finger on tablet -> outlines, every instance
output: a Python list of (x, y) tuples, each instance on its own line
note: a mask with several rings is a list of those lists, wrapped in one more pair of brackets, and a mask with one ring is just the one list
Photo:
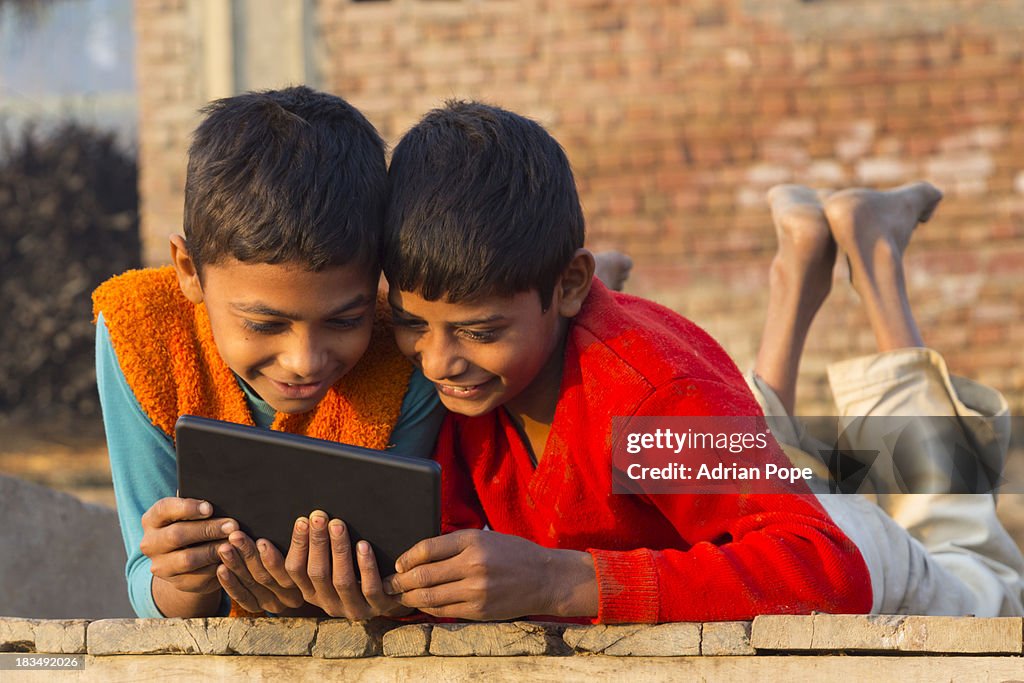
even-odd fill
[(332, 586), (343, 606), (345, 615), (350, 619), (364, 619), (371, 617), (370, 608), (363, 595), (356, 578), (354, 561), (352, 555), (352, 545), (347, 526), (340, 520), (331, 520), (330, 527), (332, 558)]
[(143, 524), (159, 527), (178, 521), (196, 520), (205, 519), (213, 513), (213, 506), (207, 501), (195, 499), (172, 497), (167, 497), (157, 501), (143, 514)]
[(220, 542), (211, 542), (204, 544), (176, 550), (152, 558), (153, 573), (166, 578), (177, 575), (192, 574), (208, 567), (220, 564), (217, 548)]
[(461, 564), (453, 561), (441, 561), (416, 566), (405, 572), (394, 574), (383, 580), (383, 586), (386, 593), (392, 595), (431, 587), (462, 580), (465, 576), (465, 570)]
[(363, 595), (376, 615), (391, 615), (399, 611), (404, 611), (403, 606), (396, 600), (385, 592), (373, 549), (367, 541), (361, 540), (356, 545), (356, 555), (360, 571), (360, 585)]
[(229, 535), (228, 540), (242, 560), (249, 573), (256, 582), (262, 585), (267, 585), (274, 581), (263, 565), (262, 559), (256, 545), (248, 535), (243, 532), (239, 531)]
[(320, 589), (329, 585), (331, 581), (331, 540), (328, 530), (328, 517), (324, 512), (317, 510), (309, 514), (309, 546), (307, 566), (307, 571), (310, 579)]
[(291, 579), (300, 589), (307, 601), (313, 602), (315, 591), (308, 575), (307, 569), (309, 541), (309, 522), (307, 518), (301, 517), (295, 521), (290, 547), (285, 558), (285, 570)]
[(397, 559), (395, 568), (397, 572), (407, 571), (416, 566), (446, 559), (455, 556), (464, 549), (469, 538), (464, 532), (479, 532), (474, 529), (457, 531), (439, 536), (425, 539), (417, 543)]
[(329, 526), (330, 531), (331, 549), (332, 583), (339, 594), (351, 596), (357, 585), (352, 554), (352, 545), (347, 526), (340, 520), (332, 520)]
[[(255, 598), (263, 609), (278, 613), (285, 607), (294, 607), (301, 604), (301, 599), (296, 600), (294, 596), (284, 596), (289, 599), (281, 599), (286, 591), (280, 589), (263, 567), (257, 555), (255, 546), (247, 536), (241, 533), (241, 537), (232, 537), (231, 552), (224, 552), (224, 544), (220, 548), (223, 562), (232, 572), (245, 589)], [(239, 546), (251, 546), (251, 554), (247, 559), (246, 554), (250, 550), (243, 550)]]
[(234, 575), (245, 583), (250, 583), (252, 580), (248, 569), (236, 549), (229, 543), (221, 543), (217, 549), (219, 557), (223, 565), (227, 567)]
[(279, 550), (269, 541), (265, 539), (260, 539), (256, 544), (259, 552), (262, 564), (277, 584), (286, 589), (296, 588), (296, 584), (288, 573), (285, 567), (285, 561)]
[(396, 597), (403, 605), (423, 611), (435, 616), (441, 616), (437, 610), (457, 604), (465, 604), (464, 596), (460, 583), (456, 582), (415, 589), (404, 592)]
[(221, 586), (232, 600), (247, 612), (258, 613), (263, 611), (260, 607), (258, 601), (226, 565), (222, 565), (217, 568), (216, 576)]

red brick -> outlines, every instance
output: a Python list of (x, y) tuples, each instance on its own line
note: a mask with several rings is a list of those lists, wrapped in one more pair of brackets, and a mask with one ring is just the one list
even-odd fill
[(843, 71), (852, 70), (858, 68), (862, 59), (858, 50), (854, 44), (838, 42), (826, 46), (825, 51), (826, 65), (830, 70), (839, 71)]
[(772, 92), (765, 92), (758, 95), (759, 105), (759, 111), (766, 116), (778, 116), (789, 115), (793, 113), (793, 103), (791, 98), (788, 93)]
[[(1015, 186), (1024, 145), (1020, 104), (1024, 94), (1023, 45), (1009, 4), (1006, 25), (963, 23), (940, 30), (935, 24), (910, 25), (878, 0), (856, 4), (864, 25), (820, 38), (781, 22), (786, 13), (770, 3), (574, 0), (562, 4), (547, 0), (528, 12), (518, 3), (351, 3), (347, 0), (316, 0), (316, 17), (325, 59), (318, 65), (326, 87), (350, 97), (391, 140), (446, 95), (478, 96), (541, 118), (568, 149), (578, 176), (592, 234), (635, 251), (638, 265), (630, 291), (656, 292), (681, 306), (693, 299), (715, 315), (715, 324), (745, 354), (759, 331), (751, 303), (738, 301), (737, 292), (763, 293), (765, 265), (774, 247), (756, 178), (835, 184), (853, 181), (867, 159), (893, 160), (908, 179), (927, 173), (952, 153), (990, 156), (985, 172), (936, 178), (948, 195), (933, 220), (916, 234), (908, 260), (910, 287), (923, 324), (943, 346), (961, 347), (971, 370), (1008, 373), (999, 346), (1020, 347), (1023, 325), (996, 327), (1000, 319), (970, 319), (971, 304), (945, 299), (940, 284), (951, 277), (968, 284), (985, 274), (975, 302), (1024, 302), (1019, 285), (1024, 263), (1024, 197)], [(195, 56), (182, 35), (188, 30), (186, 5), (137, 0), (139, 100), (144, 231), (180, 220), (182, 162), (202, 87)], [(834, 356), (874, 349), (860, 305), (840, 280), (814, 330), (804, 365), (802, 403), (827, 401), (820, 368)], [(834, 21), (834, 13), (852, 11), (835, 3), (815, 3), (785, 11)], [(929, 20), (966, 11), (967, 0), (936, 0)], [(795, 117), (810, 121), (812, 132), (783, 136), (778, 126)], [(1024, 407), (1024, 372), (1014, 376), (1009, 402)], [(763, 262), (737, 260), (749, 253), (761, 254)], [(647, 265), (667, 274), (645, 279)]]
[(959, 56), (963, 59), (969, 59), (981, 55), (987, 55), (992, 53), (993, 49), (992, 40), (988, 37), (982, 36), (969, 36), (960, 40), (958, 47)]
[(955, 50), (955, 45), (948, 38), (938, 37), (929, 37), (925, 42), (923, 49), (925, 62), (933, 67), (944, 66), (950, 63), (953, 59)]

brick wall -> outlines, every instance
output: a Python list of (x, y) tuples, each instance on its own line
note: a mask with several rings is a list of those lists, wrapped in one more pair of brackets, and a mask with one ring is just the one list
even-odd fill
[(139, 108), (139, 166), (140, 208), (143, 237), (143, 260), (149, 264), (169, 262), (168, 236), (181, 230), (185, 171), (190, 134), (199, 120), (197, 111), (204, 101), (201, 74), (201, 43), (194, 5), (187, 0), (135, 0), (134, 19), (136, 35), (136, 73)]
[[(1024, 160), (1024, 61), (1024, 5), (1017, 0), (913, 0), (897, 4), (884, 0), (559, 0), (315, 0), (320, 86), (352, 100), (393, 142), (425, 111), (451, 97), (481, 98), (532, 116), (546, 125), (566, 147), (579, 179), (592, 247), (626, 249), (638, 264), (627, 290), (657, 299), (705, 325), (745, 368), (757, 350), (774, 239), (762, 193), (776, 182), (797, 182), (832, 188), (860, 184), (885, 187), (924, 177), (945, 190), (946, 198), (936, 217), (919, 231), (909, 253), (909, 285), (926, 341), (947, 353), (952, 369), (1003, 389), (1016, 412), (1024, 412), (1024, 293)], [(187, 15), (181, 2), (139, 0), (144, 222), (151, 233), (154, 221), (173, 226), (186, 131), (195, 122), (182, 111), (192, 92), (175, 64), (187, 26), (160, 21), (157, 15)], [(823, 370), (828, 361), (871, 351), (874, 343), (856, 299), (837, 271), (837, 286), (812, 331), (802, 373), (801, 411), (830, 413)], [(146, 34), (167, 47), (146, 47)]]

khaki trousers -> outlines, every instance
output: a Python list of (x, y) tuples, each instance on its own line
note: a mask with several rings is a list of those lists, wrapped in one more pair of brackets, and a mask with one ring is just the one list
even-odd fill
[[(830, 494), (821, 486), (814, 488), (820, 503), (861, 552), (871, 576), (874, 614), (1017, 616), (1024, 614), (1022, 600), (1024, 557), (996, 516), (993, 494), (912, 493), (883, 493), (871, 500), (859, 494)], [(841, 424), (844, 418), (883, 416), (945, 416), (957, 418), (944, 423), (962, 431), (961, 438), (973, 446), (972, 454), (1000, 472), (1009, 439), (1009, 416), (1006, 401), (995, 389), (949, 374), (942, 356), (929, 349), (913, 347), (832, 364), (827, 371)], [(796, 465), (821, 464), (812, 454), (828, 446), (812, 438), (799, 420), (787, 414), (775, 392), (752, 372), (747, 379), (776, 437)], [(929, 439), (915, 439), (916, 459), (932, 469), (938, 482), (949, 465), (946, 449), (929, 449)], [(872, 420), (859, 420), (855, 429), (845, 429), (848, 448), (873, 450), (886, 435), (872, 432)]]

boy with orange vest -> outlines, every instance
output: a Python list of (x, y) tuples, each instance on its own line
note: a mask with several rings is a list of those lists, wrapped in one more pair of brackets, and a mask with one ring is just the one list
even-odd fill
[[(316, 584), (322, 592), (332, 590), (331, 576), (302, 563), (298, 582), (285, 572), (278, 552), (261, 541), (258, 547), (229, 519), (212, 518), (209, 502), (177, 498), (173, 429), (179, 415), (191, 414), (427, 457), (442, 415), (431, 386), (413, 375), (377, 311), (378, 242), (386, 191), (385, 146), (374, 128), (356, 109), (337, 97), (298, 87), (228, 98), (208, 105), (190, 148), (185, 193), (184, 236), (171, 237), (171, 267), (128, 272), (105, 283), (93, 294), (97, 329), (97, 373), (122, 532), (129, 558), (126, 569), (131, 601), (139, 616), (204, 616), (227, 612), (228, 595), (257, 595), (247, 605), (284, 613), (308, 609), (299, 588)], [(321, 512), (296, 521), (310, 543), (327, 544), (327, 519)], [(360, 565), (377, 574), (371, 553), (359, 552)], [(367, 608), (364, 602), (347, 615), (357, 617)], [(249, 571), (274, 589), (257, 586)]]

